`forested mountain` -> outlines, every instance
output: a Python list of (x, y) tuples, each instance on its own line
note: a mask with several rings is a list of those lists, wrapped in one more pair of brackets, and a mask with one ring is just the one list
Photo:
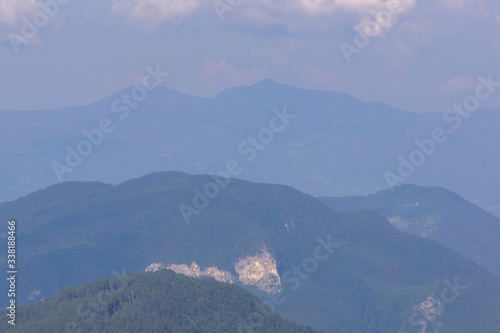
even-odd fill
[(500, 219), (468, 201), (453, 193), (438, 187), (421, 187), (413, 185), (404, 185), (392, 190), (387, 190), (365, 197), (357, 196), (336, 198), (328, 197), (319, 199), (336, 210), (346, 212), (361, 209), (369, 209), (377, 211), (389, 220), (392, 225), (403, 231), (420, 236), (436, 240), (483, 266), (496, 274), (500, 274)]
[[(219, 282), (212, 279), (198, 279), (186, 277), (168, 270), (162, 270), (158, 272), (122, 275), (77, 286), (66, 289), (45, 301), (19, 308), (15, 326), (9, 325), (5, 319), (0, 321), (0, 332), (45, 332), (49, 333), (60, 332), (68, 333), (85, 332), (124, 332), (169, 332), (173, 333), (232, 332), (311, 333), (316, 331), (282, 319), (263, 305), (256, 297), (238, 286)], [(6, 310), (1, 310), (0, 315), (6, 319)]]
[[(100, 183), (64, 183), (38, 191), (18, 200), (0, 204), (0, 220), (16, 219), (18, 227), (18, 250), (19, 287), (18, 302), (24, 302), (50, 296), (64, 288), (111, 276), (119, 272), (143, 272), (146, 268), (153, 269), (168, 267), (197, 276), (210, 275), (245, 287), (283, 317), (325, 332), (419, 332), (439, 327), (439, 333), (495, 332), (500, 330), (500, 283), (495, 276), (457, 253), (436, 242), (399, 231), (378, 213), (371, 211), (337, 212), (315, 198), (287, 186), (263, 184), (208, 176), (192, 176), (178, 171), (152, 174), (113, 186)], [(4, 253), (0, 253), (0, 262), (5, 263)]]

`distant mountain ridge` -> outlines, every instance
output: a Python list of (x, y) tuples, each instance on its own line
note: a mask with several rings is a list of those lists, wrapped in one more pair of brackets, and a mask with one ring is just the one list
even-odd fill
[[(188, 224), (183, 218), (178, 205), (192, 203), (196, 189), (203, 191), (214, 179), (208, 175), (194, 176), (179, 172), (158, 172), (113, 186), (100, 183), (65, 183), (52, 186), (14, 201), (0, 204), (0, 220), (17, 218), (18, 246), (19, 286), (18, 303), (28, 303), (30, 299), (51, 296), (64, 288), (111, 276), (119, 271), (142, 272), (153, 263), (191, 267), (193, 261), (203, 271), (229, 272), (237, 284), (257, 295), (261, 301), (283, 317), (325, 332), (418, 332), (424, 324), (429, 328), (440, 326), (439, 333), (494, 332), (500, 328), (500, 283), (497, 277), (439, 243), (399, 231), (378, 213), (371, 211), (336, 212), (315, 198), (287, 186), (253, 183), (233, 178)], [(455, 301), (448, 303), (450, 286), (456, 289)], [(265, 284), (273, 281), (278, 288), (267, 288)], [(429, 317), (433, 308), (440, 309), (434, 317)], [(0, 262), (6, 262), (5, 254), (0, 253)], [(3, 280), (0, 288), (7, 288)]]
[[(114, 184), (152, 172), (177, 170), (197, 174), (206, 174), (223, 169), (228, 161), (238, 160), (243, 167), (240, 178), (255, 181), (286, 184), (315, 196), (366, 195), (389, 187), (384, 175), (387, 171), (398, 175), (399, 157), (406, 158), (417, 148), (414, 141), (427, 139), (435, 128), (443, 128), (448, 139), (406, 179), (407, 183), (448, 188), (500, 217), (500, 178), (498, 174), (500, 137), (496, 124), (500, 123), (500, 112), (496, 110), (479, 110), (463, 121), (459, 129), (455, 130), (443, 119), (443, 114), (416, 114), (402, 111), (382, 103), (365, 103), (349, 95), (319, 90), (304, 90), (267, 79), (252, 86), (230, 88), (211, 99), (191, 96), (163, 87), (150, 92), (143, 101), (131, 103), (131, 108), (121, 98), (132, 90), (127, 89), (89, 105), (56, 110), (22, 111), (0, 111), (0, 140), (5, 143), (2, 147), (2, 158), (9, 163), (0, 164), (0, 201), (11, 200), (59, 181), (53, 166), (54, 161), (67, 166), (68, 148), (76, 150), (80, 142), (89, 140), (82, 132), (98, 129), (103, 119), (111, 121), (103, 123), (114, 130), (104, 134), (102, 141), (70, 171), (61, 173), (64, 181), (97, 180)], [(256, 137), (261, 130), (269, 126), (275, 108), (281, 110), (285, 108), (296, 117), (286, 129), (276, 134), (250, 163), (238, 150), (239, 145), (251, 136)]]
[(320, 198), (320, 200), (336, 210), (345, 212), (362, 209), (369, 209), (377, 211), (389, 220), (392, 225), (403, 231), (416, 235), (436, 240), (483, 266), (496, 274), (500, 275), (500, 219), (451, 192), (437, 187), (421, 187), (413, 185), (404, 185), (394, 190), (387, 190), (364, 197), (357, 196), (340, 198)]

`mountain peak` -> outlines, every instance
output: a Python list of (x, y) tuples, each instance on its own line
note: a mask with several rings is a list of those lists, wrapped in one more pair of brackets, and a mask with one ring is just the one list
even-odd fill
[(270, 78), (266, 78), (258, 82), (251, 86), (251, 88), (267, 87), (268, 86), (277, 85), (282, 84)]

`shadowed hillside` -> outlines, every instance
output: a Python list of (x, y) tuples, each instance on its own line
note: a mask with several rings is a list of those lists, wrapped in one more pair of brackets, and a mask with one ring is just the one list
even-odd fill
[[(17, 219), (19, 286), (18, 302), (25, 303), (36, 297), (49, 297), (64, 288), (111, 276), (119, 272), (142, 272), (149, 267), (171, 267), (195, 276), (205, 274), (220, 278), (224, 277), (251, 291), (281, 316), (326, 332), (359, 332), (418, 331), (425, 322), (427, 327), (442, 326), (439, 333), (454, 332), (494, 332), (499, 326), (499, 309), (500, 286), (498, 280), (479, 266), (434, 241), (403, 233), (392, 226), (385, 218), (373, 211), (336, 212), (315, 198), (287, 186), (262, 184), (233, 179), (228, 184), (226, 179), (171, 172), (152, 174), (114, 186), (97, 183), (66, 183), (53, 186), (12, 202), (0, 204), (0, 220)], [(440, 296), (452, 297), (447, 292), (441, 293), (451, 284), (467, 287), (458, 291), (452, 304), (444, 303)], [(425, 319), (431, 315), (420, 308), (426, 303), (440, 310), (432, 321)], [(187, 224), (179, 207), (189, 207), (193, 211)], [(469, 306), (475, 306), (474, 317), (468, 312)], [(409, 322), (412, 314), (423, 320)], [(216, 191), (219, 182), (223, 187)]]
[[(312, 333), (317, 331), (284, 320), (266, 308), (251, 294), (236, 286), (217, 282), (211, 279), (200, 280), (186, 277), (165, 269), (159, 272), (123, 275), (66, 289), (45, 301), (19, 308), (15, 328), (2, 319), (0, 326), (1, 332), (63, 332), (67, 333), (86, 332), (202, 332), (233, 332)], [(5, 309), (0, 314), (5, 318)], [(258, 321), (260, 325), (251, 326)]]

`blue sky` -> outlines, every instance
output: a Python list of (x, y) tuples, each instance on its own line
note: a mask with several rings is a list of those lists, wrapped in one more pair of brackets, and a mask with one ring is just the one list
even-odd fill
[[(208, 0), (111, 0), (89, 1), (67, 0), (0, 0), (0, 109), (45, 109), (87, 104), (133, 85), (140, 85), (148, 67), (159, 65), (171, 74), (163, 85), (190, 94), (209, 98), (229, 87), (253, 84), (266, 77), (303, 88), (323, 89), (347, 93), (366, 101), (382, 101), (408, 111), (421, 112), (443, 111), (474, 92), (478, 77), (492, 75), (495, 81), (500, 81), (500, 2), (480, 0), (335, 0), (223, 0), (215, 2)], [(500, 108), (500, 95), (483, 102), (482, 107)], [(361, 30), (370, 42), (356, 45), (355, 39)], [(355, 47), (348, 63), (341, 45)], [(36, 33), (26, 34), (27, 25), (37, 23)]]

